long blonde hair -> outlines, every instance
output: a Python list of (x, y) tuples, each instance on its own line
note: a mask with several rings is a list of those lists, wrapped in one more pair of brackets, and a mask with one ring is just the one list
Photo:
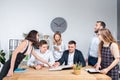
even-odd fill
[[(56, 32), (53, 36), (53, 44), (56, 45), (60, 45), (62, 43), (62, 39), (61, 36), (62, 37), (60, 32)], [(55, 36), (58, 35), (60, 36), (60, 39), (58, 40), (59, 41), (55, 40)]]
[[(110, 43), (115, 42), (113, 43), (119, 44), (117, 42), (112, 35), (109, 29), (103, 28), (104, 29), (100, 29), (99, 32), (101, 36), (104, 41)], [(99, 51), (101, 54), (102, 47), (104, 43), (103, 42), (102, 40), (99, 45)], [(119, 49), (120, 51), (120, 46), (118, 44)]]

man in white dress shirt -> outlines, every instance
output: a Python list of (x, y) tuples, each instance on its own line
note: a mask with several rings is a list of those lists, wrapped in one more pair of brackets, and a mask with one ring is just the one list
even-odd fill
[[(39, 50), (36, 50), (37, 55), (39, 56), (50, 63), (52, 65), (53, 65), (55, 61), (53, 56), (52, 52), (48, 50), (48, 45), (46, 41), (45, 40), (41, 40), (39, 44)], [(34, 68), (38, 70), (42, 68), (43, 66), (47, 66), (47, 65), (35, 59), (36, 58), (32, 55), (30, 59), (28, 60), (27, 65)]]
[(98, 46), (100, 41), (99, 40), (97, 34), (99, 30), (106, 27), (106, 24), (102, 21), (97, 21), (95, 26), (94, 31), (95, 33), (93, 38), (92, 39), (88, 52), (88, 65), (95, 66), (96, 62), (97, 64), (98, 56)]

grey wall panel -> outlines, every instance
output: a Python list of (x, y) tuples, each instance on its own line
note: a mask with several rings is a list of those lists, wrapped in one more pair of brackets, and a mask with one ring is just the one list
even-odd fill
[(120, 0), (117, 0), (117, 39), (120, 45)]

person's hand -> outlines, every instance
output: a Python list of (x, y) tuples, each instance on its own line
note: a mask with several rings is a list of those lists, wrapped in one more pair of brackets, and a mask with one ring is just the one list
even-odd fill
[(99, 70), (101, 67), (101, 65), (97, 63), (96, 63), (94, 67), (97, 69), (95, 70)]
[(44, 67), (44, 64), (40, 64), (41, 67)]
[(41, 65), (37, 65), (36, 64), (35, 69), (38, 70), (42, 69), (42, 66)]
[(54, 50), (59, 51), (60, 49), (58, 47), (54, 47)]
[(97, 64), (96, 64), (92, 67), (96, 68), (97, 66)]
[(47, 64), (50, 69), (52, 66), (52, 64), (51, 66), (48, 62)]
[(86, 61), (86, 65), (88, 65), (88, 58), (86, 58), (85, 61)]
[(13, 70), (11, 69), (10, 68), (7, 74), (8, 78), (9, 77), (13, 76)]
[(102, 72), (100, 73), (107, 74), (109, 70), (106, 68), (100, 71)]
[(55, 62), (53, 65), (55, 67), (57, 67), (61, 64), (59, 62)]

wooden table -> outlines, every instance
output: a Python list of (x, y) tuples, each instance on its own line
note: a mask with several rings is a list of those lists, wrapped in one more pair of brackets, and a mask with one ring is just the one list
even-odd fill
[(29, 67), (28, 71), (20, 73), (13, 73), (15, 74), (11, 77), (6, 77), (2, 80), (113, 80), (111, 78), (106, 75), (102, 74), (90, 74), (84, 70), (86, 69), (84, 68), (88, 68), (89, 67), (85, 67), (81, 69), (81, 73), (82, 74), (78, 75), (73, 74), (73, 70), (69, 70), (55, 71), (50, 71), (46, 68), (44, 68), (41, 70), (37, 70), (30, 68)]

